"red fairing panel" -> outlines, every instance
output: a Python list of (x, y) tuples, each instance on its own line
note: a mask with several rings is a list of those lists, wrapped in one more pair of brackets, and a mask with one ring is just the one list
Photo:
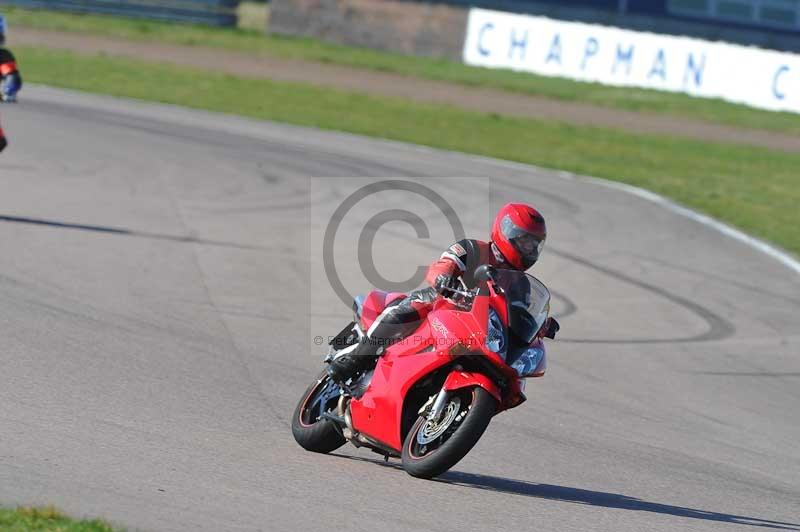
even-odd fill
[[(498, 354), (489, 351), (484, 347), (490, 301), (503, 320), (507, 320), (506, 309), (501, 296), (493, 294), (489, 297), (477, 297), (471, 311), (457, 311), (448, 301), (438, 300), (417, 330), (402, 340), (392, 345), (378, 361), (370, 383), (362, 397), (350, 401), (350, 413), (354, 429), (399, 452), (402, 447), (401, 435), (403, 408), (409, 390), (421, 379), (470, 351), (491, 361), (507, 378), (509, 387), (504, 397), (496, 384), (487, 375), (459, 370), (449, 371), (445, 388), (451, 390), (472, 386), (481, 386), (497, 400), (499, 411), (518, 405), (525, 398), (520, 394), (517, 371), (505, 364)], [(377, 315), (377, 309), (384, 309), (390, 294), (372, 292), (363, 305), (369, 307), (370, 325)]]
[[(420, 378), (451, 362), (452, 358), (446, 354), (435, 351), (418, 353), (425, 345), (409, 339), (409, 342), (396, 344), (388, 350), (386, 355), (380, 358), (367, 391), (360, 399), (355, 399), (350, 402), (350, 410), (354, 429), (367, 435), (400, 452), (402, 446), (401, 435), (402, 408), (407, 392)], [(415, 332), (410, 338), (418, 335), (428, 337), (427, 333)], [(402, 352), (394, 356), (389, 354)]]
[[(443, 336), (431, 326), (431, 320), (436, 317), (436, 312), (431, 312), (419, 328), (403, 340), (391, 346), (379, 360), (366, 393), (359, 399), (352, 400), (350, 404), (351, 415), (354, 428), (400, 452), (402, 446), (401, 431), (403, 407), (408, 391), (423, 377), (452, 362), (453, 358), (448, 354), (449, 344), (443, 342)], [(431, 344), (435, 348), (429, 351)]]
[(478, 373), (459, 371), (454, 371), (448, 375), (443, 387), (445, 390), (450, 391), (468, 387), (478, 386), (484, 389), (494, 397), (498, 403), (502, 403), (502, 398), (500, 390), (494, 382), (485, 375)]

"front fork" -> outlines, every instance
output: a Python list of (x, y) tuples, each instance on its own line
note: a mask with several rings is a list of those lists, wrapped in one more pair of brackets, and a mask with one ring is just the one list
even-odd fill
[(427, 420), (435, 422), (438, 421), (447, 403), (450, 392), (443, 387), (437, 395), (434, 401), (430, 411), (427, 417)]

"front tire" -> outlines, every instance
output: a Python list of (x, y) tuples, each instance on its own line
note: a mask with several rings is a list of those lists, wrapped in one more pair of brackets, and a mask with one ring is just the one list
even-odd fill
[[(450, 469), (468, 453), (478, 441), (486, 429), (497, 408), (497, 401), (483, 388), (476, 386), (454, 391), (449, 400), (438, 424), (432, 424), (423, 416), (419, 417), (405, 438), (402, 451), (402, 464), (407, 473), (415, 477), (428, 479), (440, 475)], [(448, 423), (447, 427), (441, 427), (442, 423)]]
[(327, 419), (319, 419), (320, 412), (330, 411), (334, 408), (339, 397), (338, 386), (330, 380), (327, 372), (323, 372), (314, 383), (312, 383), (303, 395), (294, 412), (292, 419), (292, 432), (295, 439), (300, 446), (309, 451), (320, 453), (328, 453), (342, 446), (346, 441), (335, 422)]

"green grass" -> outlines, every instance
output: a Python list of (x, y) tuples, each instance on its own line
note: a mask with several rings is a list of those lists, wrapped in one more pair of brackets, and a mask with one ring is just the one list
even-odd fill
[(797, 206), (800, 202), (800, 155), (753, 147), (696, 141), (673, 137), (636, 135), (613, 130), (482, 114), (448, 107), (411, 103), (397, 99), (373, 97), (299, 84), (247, 79), (105, 56), (88, 57), (37, 47), (21, 47), (18, 51), (28, 81), (126, 97), (158, 101), (314, 127), (339, 130), (518, 161), (612, 179), (653, 190), (776, 243), (796, 253), (800, 253), (800, 226), (797, 222)]
[(18, 508), (13, 510), (0, 508), (0, 530), (8, 532), (113, 532), (113, 528), (108, 524), (100, 520), (74, 520), (65, 516), (52, 506), (43, 508)]
[(800, 114), (778, 113), (754, 109), (717, 100), (699, 99), (667, 92), (612, 87), (509, 71), (471, 67), (447, 60), (406, 56), (366, 49), (334, 45), (311, 39), (280, 37), (253, 30), (212, 28), (193, 25), (180, 25), (97, 15), (79, 15), (39, 10), (3, 8), (8, 17), (10, 30), (9, 39), (13, 47), (13, 30), (15, 26), (76, 32), (129, 39), (214, 47), (255, 54), (338, 64), (466, 85), (496, 88), (568, 101), (573, 101), (626, 110), (652, 112), (735, 126), (770, 130), (800, 135)]

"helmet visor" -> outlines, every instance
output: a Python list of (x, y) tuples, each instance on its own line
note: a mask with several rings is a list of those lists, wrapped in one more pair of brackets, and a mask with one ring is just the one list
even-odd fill
[(525, 268), (529, 267), (536, 262), (544, 246), (545, 240), (517, 226), (507, 214), (501, 221), (501, 232), (522, 257)]

